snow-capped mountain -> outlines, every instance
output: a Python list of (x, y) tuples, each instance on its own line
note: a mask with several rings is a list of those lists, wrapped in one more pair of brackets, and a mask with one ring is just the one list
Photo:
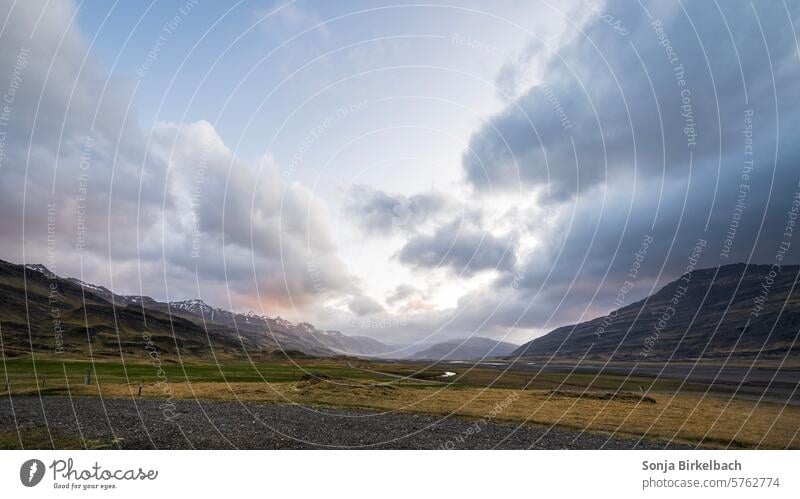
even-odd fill
[(41, 273), (49, 277), (54, 275), (45, 265), (41, 264), (28, 264), (24, 266), (26, 269)]
[(168, 304), (171, 311), (174, 310), (185, 311), (194, 314), (198, 314), (209, 320), (214, 320), (216, 309), (207, 304), (201, 299), (189, 299), (191, 300), (177, 301), (172, 301)]

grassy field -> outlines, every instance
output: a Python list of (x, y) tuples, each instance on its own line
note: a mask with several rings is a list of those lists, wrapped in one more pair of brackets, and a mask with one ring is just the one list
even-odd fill
[(25, 425), (17, 429), (0, 429), (0, 450), (23, 449), (72, 449), (98, 449), (113, 448), (109, 443), (102, 443), (96, 440), (83, 438), (79, 435), (62, 432), (37, 425)]
[[(689, 386), (678, 392), (676, 380), (658, 380), (646, 396), (640, 394), (637, 387), (650, 384), (653, 379), (604, 375), (543, 373), (533, 376), (526, 372), (464, 367), (454, 378), (441, 379), (442, 368), (403, 363), (356, 361), (344, 359), (306, 359), (295, 361), (202, 363), (153, 362), (66, 361), (50, 358), (6, 358), (0, 383), (9, 378), (11, 392), (16, 394), (35, 393), (80, 396), (137, 397), (139, 384), (143, 383), (142, 397), (151, 398), (190, 398), (355, 407), (384, 410), (460, 416), (518, 423), (554, 425), (598, 433), (671, 440), (714, 447), (761, 448), (800, 448), (800, 407), (722, 397), (700, 397), (696, 393), (702, 386)], [(0, 435), (0, 446), (11, 438)], [(87, 371), (91, 373), (90, 384), (85, 384)]]
[(373, 379), (377, 377), (349, 367), (341, 360), (308, 360), (259, 362), (252, 364), (246, 361), (227, 361), (218, 364), (193, 360), (183, 362), (164, 360), (156, 363), (138, 360), (124, 363), (118, 361), (100, 360), (95, 361), (63, 360), (51, 358), (32, 358), (28, 356), (8, 359), (0, 367), (0, 383), (4, 382), (3, 372), (13, 387), (28, 388), (39, 386), (45, 388), (56, 388), (83, 384), (87, 373), (91, 373), (91, 382), (98, 380), (103, 384), (143, 382), (149, 384), (165, 379), (170, 382), (190, 381), (195, 382), (285, 382), (298, 380), (310, 370), (326, 376), (360, 379)]

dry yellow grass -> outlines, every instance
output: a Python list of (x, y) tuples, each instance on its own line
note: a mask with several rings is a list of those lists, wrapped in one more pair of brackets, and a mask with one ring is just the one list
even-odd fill
[[(669, 439), (679, 442), (721, 447), (729, 446), (752, 448), (799, 448), (800, 407), (733, 399), (684, 395), (651, 394), (656, 403), (638, 402), (638, 396), (605, 400), (596, 393), (589, 397), (579, 397), (577, 393), (553, 393), (541, 390), (417, 387), (378, 385), (342, 380), (326, 380), (283, 383), (175, 383), (168, 386), (147, 385), (142, 395), (146, 397), (165, 397), (288, 403), (364, 408), (435, 414), (449, 414), (519, 423), (556, 425), (587, 431), (659, 439)], [(102, 385), (102, 397), (130, 397), (136, 395), (139, 386), (119, 384)], [(72, 388), (72, 395), (98, 395), (96, 387), (81, 385)]]

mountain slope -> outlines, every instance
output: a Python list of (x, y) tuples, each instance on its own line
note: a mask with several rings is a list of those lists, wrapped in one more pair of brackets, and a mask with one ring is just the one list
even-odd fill
[(256, 342), (239, 338), (235, 331), (215, 324), (204, 327), (196, 322), (127, 303), (125, 297), (114, 295), (107, 289), (86, 284), (76, 279), (59, 277), (40, 265), (24, 267), (0, 260), (0, 323), (4, 354), (9, 356), (30, 351), (49, 353), (90, 353), (94, 355), (118, 355), (122, 352), (134, 355), (149, 355), (145, 345), (152, 345), (162, 354), (200, 356), (210, 354), (212, 349), (222, 355), (239, 355), (246, 349), (255, 353), (274, 350), (277, 345), (268, 341)]
[(212, 307), (199, 299), (169, 302), (145, 301), (143, 307), (148, 310), (153, 310), (176, 317), (180, 317), (205, 325), (211, 324), (221, 326), (253, 342), (271, 345), (273, 349), (299, 350), (306, 354), (319, 355), (330, 355), (334, 352), (316, 339), (312, 333), (313, 327), (300, 327), (283, 320), (259, 316), (254, 313), (242, 314)]
[(800, 287), (794, 288), (800, 266), (785, 266), (773, 276), (771, 265), (732, 264), (716, 268), (696, 270), (669, 284), (648, 298), (587, 322), (561, 327), (520, 347), (511, 355), (526, 357), (596, 358), (621, 360), (714, 358), (724, 358), (731, 354), (737, 358), (768, 357), (781, 357), (791, 350), (790, 355), (798, 355), (799, 344), (793, 344), (800, 328)]
[(232, 328), (242, 335), (255, 341), (266, 335), (285, 349), (299, 350), (307, 354), (326, 355), (336, 354), (351, 355), (375, 355), (391, 350), (388, 346), (369, 338), (357, 336), (349, 336), (337, 331), (323, 331), (306, 322), (302, 322), (295, 324), (280, 317), (272, 318), (259, 315), (252, 311), (245, 314), (236, 313), (219, 308), (214, 308), (198, 299), (165, 303), (152, 301), (145, 304), (146, 308), (157, 310), (187, 318), (216, 323)]
[(307, 323), (294, 324), (279, 317), (271, 318), (252, 313), (240, 314), (209, 306), (200, 299), (166, 303), (156, 301), (149, 297), (117, 295), (106, 288), (86, 283), (74, 278), (60, 278), (42, 265), (18, 265), (0, 260), (0, 329), (5, 354), (9, 356), (24, 352), (75, 353), (98, 355), (149, 355), (145, 347), (150, 341), (162, 354), (206, 357), (212, 354), (226, 356), (276, 355), (283, 350), (325, 356), (338, 354), (367, 355), (388, 351), (389, 347), (369, 338), (351, 337), (338, 332), (322, 331)]
[(471, 337), (466, 339), (443, 342), (434, 344), (426, 349), (414, 353), (410, 357), (416, 359), (445, 360), (474, 360), (493, 357), (505, 356), (511, 354), (514, 350), (518, 348), (518, 345), (482, 337)]
[(322, 331), (316, 335), (318, 341), (335, 352), (350, 355), (373, 356), (380, 356), (395, 349), (379, 341), (367, 337), (359, 336), (349, 336), (337, 331)]

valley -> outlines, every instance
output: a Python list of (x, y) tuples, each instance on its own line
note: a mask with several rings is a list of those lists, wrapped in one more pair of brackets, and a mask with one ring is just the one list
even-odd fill
[[(383, 353), (397, 349), (373, 339), (318, 329), (311, 324), (215, 308), (198, 299), (164, 303), (144, 296), (117, 295), (105, 288), (54, 275), (42, 266), (21, 266), (0, 261), (0, 352), (2, 359), (0, 422), (2, 446), (142, 448), (185, 445), (175, 435), (148, 442), (138, 434), (154, 424), (179, 431), (202, 423), (205, 412), (240, 405), (221, 426), (251, 436), (260, 423), (237, 419), (253, 410), (282, 414), (302, 409), (331, 416), (329, 422), (316, 416), (293, 423), (300, 435), (319, 435), (317, 428), (336, 424), (336, 439), (326, 434), (315, 441), (294, 436), (280, 444), (271, 439), (196, 439), (189, 445), (213, 448), (261, 445), (342, 447), (436, 448), (441, 435), (432, 431), (422, 440), (412, 436), (423, 431), (414, 418), (424, 416), (431, 426), (444, 425), (449, 441), (472, 421), (484, 421), (487, 435), (515, 434), (508, 446), (517, 448), (613, 448), (677, 446), (711, 448), (800, 448), (800, 360), (797, 356), (793, 277), (788, 275), (773, 287), (774, 300), (761, 303), (764, 314), (778, 314), (771, 329), (742, 320), (752, 294), (735, 283), (757, 283), (759, 266), (732, 266), (698, 272), (681, 308), (645, 356), (635, 354), (664, 307), (661, 296), (670, 294), (671, 284), (653, 296), (593, 321), (559, 328), (522, 346), (476, 337), (421, 345), (400, 359), (383, 358)], [(346, 411), (365, 411), (365, 419), (392, 414), (385, 431), (339, 423)], [(109, 417), (65, 412), (65, 404), (97, 411), (116, 406), (126, 424), (125, 437), (118, 437)], [(458, 448), (503, 448), (506, 438), (463, 443)], [(82, 417), (91, 417), (90, 439), (83, 435)], [(406, 444), (390, 435), (408, 434)], [(136, 416), (139, 405), (151, 408)], [(732, 332), (716, 336), (721, 327)], [(602, 323), (603, 334), (592, 333)]]
[[(434, 421), (482, 421), (493, 426), (512, 425), (525, 431), (567, 433), (571, 440), (585, 438), (596, 448), (615, 448), (623, 442), (641, 441), (643, 446), (676, 446), (723, 448), (799, 448), (800, 405), (749, 396), (736, 390), (723, 390), (704, 381), (611, 370), (591, 373), (582, 370), (544, 369), (536, 371), (477, 364), (394, 362), (336, 358), (290, 359), (258, 362), (166, 362), (157, 366), (151, 362), (69, 361), (47, 358), (20, 357), (3, 361), (9, 386), (0, 396), (0, 424), (10, 436), (5, 445), (14, 446), (19, 404), (41, 408), (68, 403), (92, 406), (89, 399), (115, 406), (134, 407), (141, 403), (158, 402), (154, 420), (139, 420), (139, 429), (168, 422), (181, 427), (186, 419), (204, 418), (203, 414), (179, 408), (224, 403), (284, 412), (283, 407), (297, 407), (334, 416), (342, 409), (364, 411), (368, 414), (422, 414)], [(387, 444), (392, 426), (383, 434), (374, 432), (367, 443), (359, 435), (359, 426), (337, 432), (338, 444), (327, 437), (324, 446), (347, 447), (357, 444), (380, 446)], [(425, 443), (417, 442), (407, 447), (395, 442), (391, 448), (434, 448), (438, 437), (434, 434)], [(74, 445), (76, 435), (70, 432), (80, 415), (59, 418)], [(232, 414), (221, 428), (260, 426), (262, 422), (237, 422)], [(400, 416), (393, 424), (412, 432), (416, 426)], [(99, 441), (105, 446), (115, 446), (106, 429)], [(320, 422), (312, 418), (307, 429), (311, 436)], [(518, 446), (541, 448), (536, 438)], [(797, 371), (779, 371), (780, 376), (797, 376)], [(552, 448), (570, 447), (560, 438)], [(30, 417), (31, 425), (47, 416)], [(486, 441), (474, 448), (490, 448)], [(120, 447), (132, 448), (132, 439)]]

